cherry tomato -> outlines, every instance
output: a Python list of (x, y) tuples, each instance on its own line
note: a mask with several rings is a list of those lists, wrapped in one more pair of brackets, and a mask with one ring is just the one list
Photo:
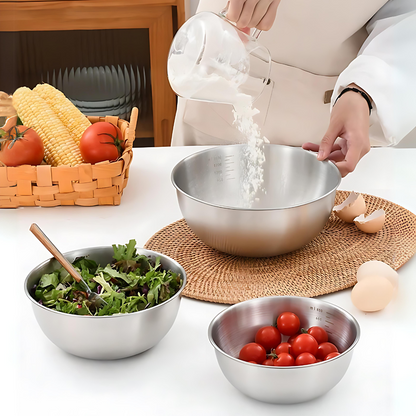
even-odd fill
[(255, 342), (263, 346), (267, 350), (265, 351), (270, 351), (271, 349), (276, 347), (281, 341), (281, 337), (280, 333), (276, 327), (272, 326), (266, 326), (259, 329), (256, 334), (255, 338)]
[(294, 357), (290, 354), (286, 353), (282, 352), (284, 353), (280, 353), (274, 360), (274, 366), (293, 366), (295, 365), (295, 361)]
[(287, 343), (292, 344), (293, 342), (299, 334), (300, 333), (297, 333), (293, 335), (288, 338)]
[(328, 354), (324, 359), (324, 361), (328, 360), (340, 355), (340, 353), (338, 352), (332, 352)]
[(261, 364), (268, 366), (274, 366), (274, 359), (272, 358), (268, 358)]
[(328, 335), (325, 329), (321, 327), (317, 326), (313, 326), (308, 329), (307, 333), (313, 336), (319, 344), (323, 343), (328, 341)]
[(318, 350), (318, 344), (314, 337), (308, 334), (299, 334), (296, 338), (292, 343), (292, 347), (291, 351), (293, 356), (296, 357), (302, 353), (308, 352), (315, 356)]
[(108, 122), (97, 122), (88, 127), (83, 134), (80, 141), (80, 149), (82, 157), (85, 162), (93, 164), (99, 162), (108, 160), (113, 161), (117, 160), (121, 155), (125, 145), (121, 131), (118, 127)]
[[(44, 156), (44, 146), (42, 141), (38, 134), (32, 129), (21, 125), (13, 127), (7, 132), (0, 136), (0, 161), (4, 163), (7, 166), (15, 167), (22, 165), (40, 165)], [(0, 133), (4, 132), (0, 129)]]
[(315, 355), (317, 359), (318, 358), (324, 360), (326, 356), (330, 353), (334, 352), (338, 352), (338, 351), (337, 347), (333, 344), (329, 342), (325, 342), (320, 344), (319, 344), (317, 352)]
[(266, 351), (264, 347), (261, 345), (253, 342), (245, 345), (241, 349), (239, 354), (239, 358), (244, 361), (254, 361), (259, 364), (264, 363), (262, 362), (266, 360)]
[(287, 342), (283, 342), (278, 345), (277, 346), (274, 350), (275, 354), (278, 355), (281, 353), (289, 353), (290, 355), (291, 344)]
[(307, 365), (312, 364), (316, 362), (316, 360), (315, 356), (308, 352), (303, 352), (305, 353), (302, 353), (296, 357), (295, 364), (296, 366)]
[(291, 312), (282, 312), (277, 319), (277, 328), (281, 334), (290, 336), (295, 334), (299, 332), (300, 326), (300, 321), (296, 314), (295, 314)]

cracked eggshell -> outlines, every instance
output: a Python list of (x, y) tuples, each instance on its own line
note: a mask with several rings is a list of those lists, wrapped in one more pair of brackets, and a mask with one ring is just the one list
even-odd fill
[(380, 276), (369, 276), (358, 282), (352, 290), (351, 295), (352, 303), (359, 309), (364, 312), (375, 312), (384, 309), (389, 303), (392, 300), (395, 290), (393, 286), (387, 278)]
[(385, 221), (385, 210), (381, 209), (373, 212), (373, 213), (366, 217), (362, 214), (356, 217), (354, 220), (355, 225), (362, 231), (366, 233), (376, 233), (382, 229)]
[(397, 272), (387, 264), (381, 261), (376, 260), (372, 260), (362, 264), (357, 270), (357, 274), (356, 277), (358, 282), (362, 281), (369, 276), (381, 276), (389, 280), (392, 285), (396, 288), (398, 287), (398, 281), (399, 276)]
[(366, 205), (363, 197), (360, 193), (352, 192), (350, 194), (340, 205), (334, 206), (333, 210), (335, 214), (342, 220), (349, 223), (353, 223), (355, 218), (365, 213), (366, 209)]

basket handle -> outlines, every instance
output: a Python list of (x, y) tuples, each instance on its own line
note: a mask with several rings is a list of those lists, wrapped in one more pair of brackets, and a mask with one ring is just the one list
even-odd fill
[(0, 90), (0, 129), (5, 131), (9, 131), (16, 123), (17, 118), (17, 114), (12, 102), (12, 96)]
[(135, 133), (137, 124), (138, 116), (138, 109), (137, 107), (133, 107), (130, 118), (129, 125), (126, 137), (126, 148), (131, 148), (135, 139)]

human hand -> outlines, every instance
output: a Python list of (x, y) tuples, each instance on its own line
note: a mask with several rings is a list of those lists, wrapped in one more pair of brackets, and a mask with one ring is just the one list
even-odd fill
[[(333, 107), (330, 119), (329, 127), (320, 144), (306, 143), (302, 147), (303, 149), (318, 152), (318, 160), (324, 160), (326, 159), (334, 161), (340, 172), (343, 177), (352, 172), (361, 158), (370, 151), (369, 126), (369, 109), (367, 103), (363, 97), (355, 92), (349, 91), (342, 95)], [(334, 143), (338, 137), (340, 138), (336, 144)]]
[(274, 22), (280, 0), (229, 0), (228, 5), (227, 18), (236, 24), (239, 29), (254, 28), (261, 30), (269, 30), (272, 26)]

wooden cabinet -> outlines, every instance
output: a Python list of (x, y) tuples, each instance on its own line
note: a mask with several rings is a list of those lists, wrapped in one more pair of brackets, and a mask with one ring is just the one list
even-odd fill
[[(6, 32), (29, 31), (54, 31), (124, 29), (144, 28), (149, 30), (150, 66), (153, 113), (153, 133), (155, 146), (169, 146), (170, 142), (176, 108), (176, 97), (169, 84), (167, 77), (167, 56), (176, 29), (184, 23), (185, 17), (184, 0), (81, 0), (59, 1), (9, 1), (0, 3), (0, 31)], [(133, 54), (135, 45), (130, 45)]]

